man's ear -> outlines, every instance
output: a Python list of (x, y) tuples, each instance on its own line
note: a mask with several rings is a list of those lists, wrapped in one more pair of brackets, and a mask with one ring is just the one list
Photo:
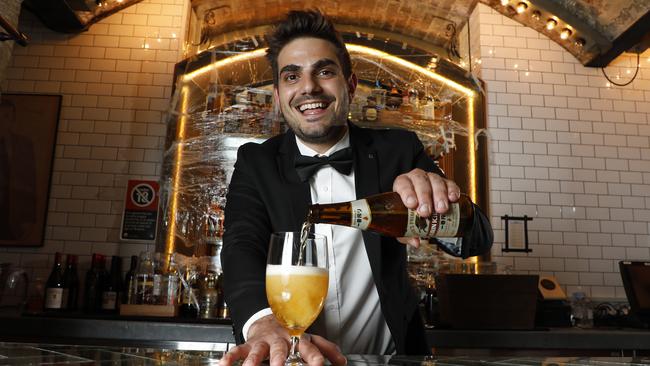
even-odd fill
[(350, 100), (351, 101), (352, 101), (357, 87), (358, 81), (356, 74), (352, 73), (349, 78), (348, 81), (348, 92)]

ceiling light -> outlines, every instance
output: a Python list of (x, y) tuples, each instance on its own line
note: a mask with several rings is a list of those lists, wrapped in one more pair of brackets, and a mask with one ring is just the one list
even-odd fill
[(528, 6), (526, 3), (522, 2), (521, 2), (517, 5), (516, 9), (517, 13), (521, 14), (527, 10)]
[(537, 20), (538, 22), (541, 18), (541, 12), (537, 10), (533, 11), (532, 15), (531, 15), (533, 19)]
[(584, 47), (586, 43), (585, 39), (581, 38), (577, 38), (579, 39), (576, 39), (575, 44), (577, 47)]
[(546, 25), (547, 30), (551, 30), (557, 26), (557, 22), (556, 20), (551, 18), (552, 19), (548, 19)]
[(505, 6), (509, 4), (509, 0), (502, 0), (500, 1), (502, 6)]
[(564, 40), (568, 39), (572, 34), (573, 33), (570, 29), (566, 28), (564, 28), (561, 33), (560, 37)]

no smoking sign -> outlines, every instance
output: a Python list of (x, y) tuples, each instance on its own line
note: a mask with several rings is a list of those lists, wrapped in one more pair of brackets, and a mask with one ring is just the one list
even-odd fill
[(159, 196), (159, 185), (157, 181), (129, 180), (127, 187), (121, 229), (121, 239), (127, 241), (154, 241), (156, 236)]

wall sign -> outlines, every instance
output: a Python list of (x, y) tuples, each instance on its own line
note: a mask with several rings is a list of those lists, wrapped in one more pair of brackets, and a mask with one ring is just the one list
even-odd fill
[(127, 186), (120, 236), (121, 240), (128, 241), (155, 241), (156, 236), (159, 198), (159, 185), (157, 181), (139, 180), (129, 180)]

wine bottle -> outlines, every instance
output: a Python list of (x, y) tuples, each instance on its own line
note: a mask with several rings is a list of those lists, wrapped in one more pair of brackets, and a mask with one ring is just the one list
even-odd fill
[(64, 289), (63, 294), (65, 305), (65, 309), (69, 311), (73, 311), (77, 310), (78, 297), (79, 289), (79, 279), (77, 271), (77, 265), (78, 259), (76, 255), (68, 254), (66, 260), (66, 266), (63, 277), (64, 285)]
[(62, 254), (56, 251), (54, 265), (51, 273), (48, 278), (45, 288), (45, 295), (44, 310), (62, 310), (64, 307), (64, 287), (62, 261)]
[(398, 193), (388, 192), (353, 201), (328, 204), (316, 204), (309, 206), (307, 222), (312, 224), (321, 223), (349, 226), (363, 230), (373, 231), (390, 237), (418, 237), (422, 238), (443, 237), (460, 237), (473, 226), (474, 207), (467, 195), (461, 195), (457, 202), (450, 202), (449, 210), (444, 214), (432, 213), (429, 217), (423, 218), (418, 215), (416, 211), (407, 208), (403, 203)]
[(106, 277), (102, 291), (102, 300), (101, 309), (106, 312), (117, 312), (119, 309), (120, 297), (122, 290), (122, 266), (121, 257), (112, 255), (110, 275)]
[(126, 273), (124, 283), (125, 289), (123, 292), (123, 298), (122, 303), (129, 304), (134, 304), (134, 295), (136, 290), (135, 285), (135, 276), (137, 268), (138, 260), (138, 256), (132, 255), (131, 257), (130, 268), (128, 272)]
[(86, 274), (84, 289), (84, 310), (91, 313), (96, 312), (101, 309), (101, 302), (102, 288), (106, 274), (105, 267), (105, 259), (104, 255), (94, 253), (92, 259), (92, 263), (91, 267)]

